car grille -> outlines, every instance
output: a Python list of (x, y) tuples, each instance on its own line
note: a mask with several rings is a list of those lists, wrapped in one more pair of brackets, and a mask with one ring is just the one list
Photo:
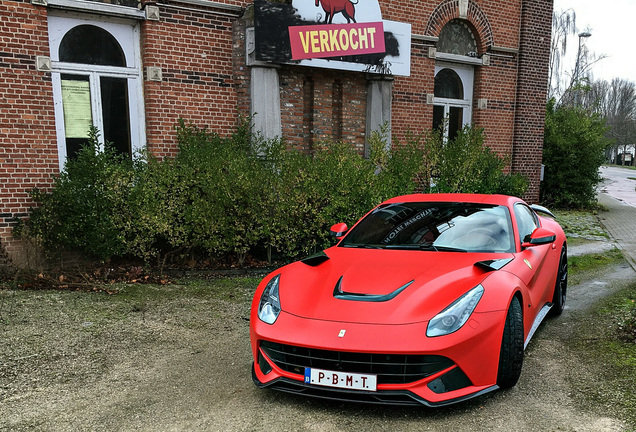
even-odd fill
[(417, 381), (449, 368), (455, 364), (447, 357), (432, 355), (392, 354), (370, 353), (360, 353), (324, 350), (287, 345), (268, 341), (261, 341), (261, 349), (278, 367), (287, 372), (303, 375), (305, 367), (345, 372), (373, 374), (377, 375), (377, 384), (404, 384)]

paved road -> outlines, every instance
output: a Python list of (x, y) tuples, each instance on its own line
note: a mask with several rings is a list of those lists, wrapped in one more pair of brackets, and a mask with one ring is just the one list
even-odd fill
[(636, 178), (636, 171), (624, 168), (602, 167), (601, 174), (606, 180), (601, 187), (598, 196), (599, 201), (607, 210), (599, 214), (600, 221), (616, 242), (632, 266), (636, 271), (636, 181), (629, 178)]
[(605, 193), (613, 198), (618, 200), (626, 204), (636, 207), (636, 179), (636, 170), (626, 169), (628, 168), (606, 167), (601, 167), (601, 175), (607, 180), (601, 188), (601, 192)]

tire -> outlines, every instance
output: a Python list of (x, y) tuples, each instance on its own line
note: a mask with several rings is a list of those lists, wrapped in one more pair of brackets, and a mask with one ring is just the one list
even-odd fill
[(524, 355), (524, 341), (523, 318), (521, 305), (518, 298), (514, 297), (512, 300), (507, 313), (500, 352), (498, 371), (497, 384), (500, 388), (505, 389), (513, 387), (517, 383), (521, 373)]
[(568, 268), (567, 255), (567, 247), (565, 243), (562, 248), (559, 263), (552, 302), (553, 306), (549, 313), (553, 316), (559, 316), (564, 311), (567, 291)]

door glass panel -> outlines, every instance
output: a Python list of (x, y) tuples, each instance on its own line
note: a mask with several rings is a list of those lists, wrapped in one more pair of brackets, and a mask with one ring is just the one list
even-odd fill
[(433, 130), (438, 130), (442, 132), (443, 134), (444, 130), (444, 106), (442, 105), (434, 105), (433, 110)]
[(128, 97), (128, 84), (126, 78), (101, 77), (100, 79), (103, 116), (103, 132), (105, 141), (111, 142), (118, 153), (131, 155), (131, 148)]
[(458, 133), (462, 128), (463, 124), (463, 108), (459, 107), (455, 107), (451, 106), (449, 109), (449, 125), (448, 136), (449, 140), (453, 140), (457, 137)]
[(64, 128), (66, 140), (66, 153), (68, 158), (74, 158), (82, 145), (87, 142), (88, 132), (92, 124), (91, 98), (89, 77), (76, 75), (61, 74), (62, 102), (64, 114)]

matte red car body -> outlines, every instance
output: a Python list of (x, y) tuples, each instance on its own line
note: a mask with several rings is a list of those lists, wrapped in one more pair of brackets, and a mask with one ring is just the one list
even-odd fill
[[(472, 253), (411, 250), (355, 249), (334, 246), (324, 251), (329, 258), (314, 267), (299, 261), (280, 268), (263, 279), (255, 293), (250, 316), (250, 338), (254, 361), (253, 376), (255, 383), (261, 387), (282, 379), (303, 383), (303, 375), (282, 370), (269, 359), (270, 371), (265, 375), (259, 366), (260, 344), (262, 340), (303, 347), (332, 351), (440, 355), (451, 359), (471, 381), (471, 386), (442, 393), (433, 392), (427, 385), (448, 371), (443, 371), (419, 381), (406, 384), (378, 384), (377, 392), (401, 390), (410, 395), (418, 402), (433, 406), (462, 400), (497, 388), (498, 364), (506, 315), (514, 295), (518, 296), (522, 304), (524, 335), (526, 342), (539, 311), (553, 299), (561, 250), (565, 243), (563, 231), (553, 219), (538, 214), (541, 227), (546, 233), (555, 235), (553, 242), (523, 248), (519, 236), (513, 205), (526, 205), (520, 199), (506, 196), (461, 194), (416, 194), (393, 198), (383, 204), (418, 201), (484, 203), (506, 206), (510, 209), (515, 241), (515, 253)], [(427, 325), (431, 319), (468, 291), (481, 284), (484, 289), (483, 295), (466, 324), (454, 333), (435, 337), (426, 337)], [(259, 320), (258, 310), (262, 293), (268, 281), (280, 274), (279, 294), (282, 311), (273, 325)], [(334, 297), (334, 287), (341, 277), (343, 291), (375, 295), (386, 295), (412, 280), (412, 284), (393, 299), (383, 302), (346, 301)], [(512, 260), (499, 270), (487, 269), (475, 263), (507, 258)]]

